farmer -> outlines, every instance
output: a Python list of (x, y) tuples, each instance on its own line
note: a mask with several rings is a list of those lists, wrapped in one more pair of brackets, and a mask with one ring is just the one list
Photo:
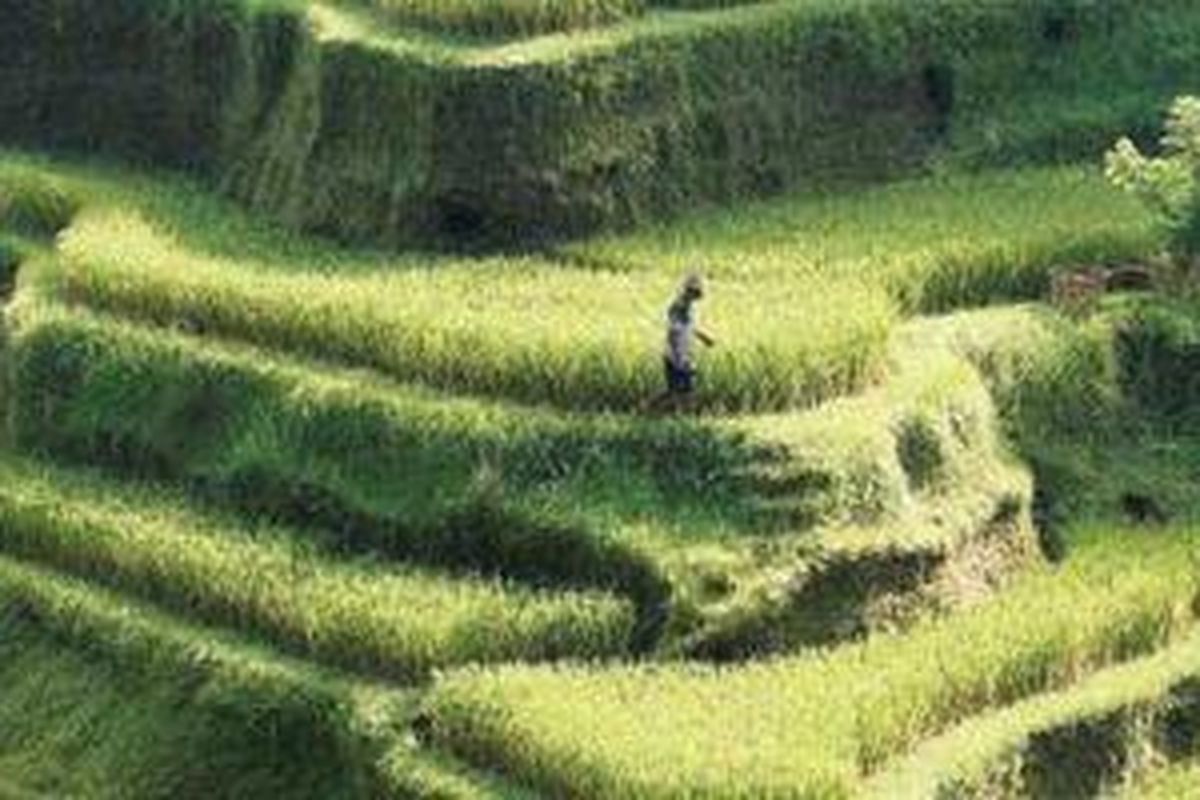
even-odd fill
[(656, 405), (669, 402), (676, 404), (690, 397), (694, 389), (696, 372), (691, 356), (693, 336), (709, 348), (716, 345), (714, 338), (696, 326), (694, 304), (704, 297), (703, 280), (698, 272), (694, 271), (686, 275), (678, 294), (668, 308), (666, 342), (663, 361), (667, 390)]

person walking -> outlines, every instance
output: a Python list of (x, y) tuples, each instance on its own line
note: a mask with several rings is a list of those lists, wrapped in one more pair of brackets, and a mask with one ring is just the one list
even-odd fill
[(678, 407), (688, 404), (694, 393), (697, 373), (692, 356), (694, 338), (709, 348), (716, 345), (715, 338), (697, 326), (695, 306), (705, 295), (703, 279), (698, 271), (692, 271), (686, 275), (677, 294), (668, 308), (666, 338), (663, 361), (666, 390), (653, 405), (657, 408), (667, 405)]

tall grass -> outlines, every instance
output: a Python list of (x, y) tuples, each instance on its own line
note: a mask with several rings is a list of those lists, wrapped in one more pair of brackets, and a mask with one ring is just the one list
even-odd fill
[(762, 284), (764, 291), (780, 282), (834, 281), (855, 278), (886, 289), (907, 313), (941, 312), (956, 308), (1044, 296), (1054, 270), (1140, 258), (1154, 252), (1162, 241), (1153, 219), (1137, 204), (1110, 187), (1096, 167), (1054, 167), (928, 177), (874, 189), (783, 198), (694, 214), (631, 234), (609, 235), (562, 247), (561, 252), (571, 261), (614, 269), (678, 272), (695, 265), (714, 275)]
[(23, 199), (40, 180), (86, 210), (62, 239), (61, 296), (109, 312), (374, 369), (445, 389), (581, 408), (636, 409), (658, 392), (664, 307), (685, 267), (696, 264), (713, 278), (709, 297), (700, 307), (701, 322), (719, 335), (718, 349), (701, 354), (701, 403), (719, 410), (766, 410), (802, 405), (859, 389), (882, 376), (888, 335), (900, 311), (939, 310), (1040, 295), (1058, 267), (1143, 257), (1157, 244), (1151, 219), (1087, 170), (1053, 169), (918, 181), (841, 197), (788, 199), (733, 212), (701, 215), (655, 231), (574, 245), (553, 258), (444, 259), (346, 251), (289, 235), (218, 205), (187, 185), (145, 178), (125, 185), (103, 170), (54, 167), (8, 156), (0, 173), (0, 194)]
[[(103, 310), (165, 325), (175, 325), (347, 363), (372, 367), (397, 378), (447, 389), (577, 408), (638, 409), (660, 392), (665, 309), (676, 289), (676, 275), (581, 272), (536, 259), (430, 264), (421, 268), (298, 274), (272, 267), (198, 257), (134, 216), (101, 212), (81, 218), (63, 240), (63, 297)], [(702, 359), (701, 402), (722, 409), (782, 408), (812, 402), (856, 389), (878, 376), (893, 314), (883, 294), (857, 281), (780, 283), (766, 292), (750, 283), (715, 280), (711, 288), (713, 300), (700, 310), (706, 324), (724, 335), (723, 345)]]
[(291, 522), (331, 546), (557, 584), (615, 589), (635, 599), (643, 624), (663, 613), (666, 599), (679, 613), (677, 636), (705, 627), (697, 607), (716, 604), (720, 627), (735, 637), (793, 596), (790, 587), (834, 557), (885, 557), (892, 552), (948, 559), (1000, 517), (1019, 523), (1028, 512), (1028, 477), (1012, 464), (1002, 444), (988, 393), (970, 366), (950, 351), (912, 350), (901, 373), (879, 391), (801, 414), (721, 420), (657, 420), (533, 411), (496, 403), (444, 398), (359, 375), (307, 367), (285, 359), (58, 308), (30, 305), (26, 297), (11, 313), (11, 423), (18, 445), (37, 452), (183, 483), (198, 495)]
[(1192, 623), (1200, 576), (1195, 566), (1196, 532), (1187, 528), (1164, 536), (1133, 538), (1111, 530), (1088, 530), (1074, 536), (1070, 558), (1060, 569), (1039, 571), (994, 601), (946, 619), (923, 624), (905, 636), (883, 636), (828, 652), (722, 671), (694, 667), (590, 669), (572, 667), (467, 671), (449, 676), (435, 687), (429, 706), (438, 742), (474, 762), (494, 764), (547, 792), (601, 797), (768, 796), (847, 797), (859, 776), (929, 734), (983, 709), (1068, 684), (1097, 666), (1145, 654), (1181, 635)]
[(424, 679), (432, 669), (470, 662), (608, 656), (621, 652), (629, 641), (633, 620), (628, 604), (598, 596), (537, 594), (514, 586), (441, 576), (404, 568), (340, 564), (298, 544), (292, 535), (263, 527), (250, 531), (182, 509), (176, 501), (148, 492), (143, 495), (79, 475), (8, 460), (0, 465), (0, 525), (4, 530), (0, 552), (43, 562), (166, 604), (196, 617), (249, 629), (284, 648), (320, 661), (410, 681)]
[(1112, 790), (1136, 780), (1168, 760), (1194, 756), (1197, 745), (1195, 700), (1200, 670), (1200, 635), (1196, 633), (1152, 656), (1103, 670), (1064, 690), (1043, 695), (977, 717), (929, 741), (870, 780), (864, 796), (883, 799), (903, 797), (977, 796), (1004, 785), (1019, 773), (1024, 797), (1113, 796)]
[(10, 311), (13, 430), (34, 450), (85, 455), (117, 467), (178, 476), (194, 470), (214, 478), (275, 474), (282, 484), (319, 485), (354, 499), (356, 507), (387, 513), (412, 531), (438, 525), (476, 501), (543, 511), (598, 523), (637, 519), (673, 531), (691, 527), (692, 538), (715, 538), (740, 528), (749, 533), (772, 522), (756, 505), (756, 480), (749, 472), (758, 463), (779, 465), (782, 454), (755, 447), (756, 428), (740, 421), (571, 414), (466, 398), (448, 398), (423, 389), (379, 380), (368, 374), (323, 368), (255, 350), (33, 302), (26, 295)]
[[(210, 255), (204, 242), (177, 233), (191, 215), (210, 224), (222, 218), (194, 207), (173, 215), (149, 210), (164, 187), (131, 201), (97, 181), (101, 196), (65, 236), (62, 294), (71, 301), (161, 324), (182, 326), (375, 369), (442, 388), (573, 407), (635, 409), (659, 391), (663, 308), (685, 266), (696, 263), (713, 276), (710, 297), (700, 308), (701, 319), (721, 337), (718, 349), (702, 355), (702, 402), (717, 409), (765, 410), (801, 405), (858, 389), (878, 378), (896, 309), (943, 309), (1040, 295), (1057, 266), (1134, 258), (1154, 249), (1153, 226), (1139, 210), (1093, 175), (1072, 169), (913, 183), (839, 200), (797, 199), (724, 216), (702, 217), (655, 233), (580, 245), (566, 256), (599, 269), (570, 268), (538, 258), (476, 260), (385, 260), (376, 255), (299, 255), (289, 245), (253, 245), (240, 257), (229, 249)], [(295, 261), (321, 264), (318, 274), (291, 267)]]
[(353, 691), (339, 681), (298, 664), (250, 648), (210, 630), (202, 630), (45, 571), (0, 558), (0, 719), (0, 774), (38, 796), (82, 796), (100, 798), (242, 795), (332, 799), (358, 797), (374, 791), (373, 749), (355, 712)]
[(1119, 795), (1122, 800), (1187, 800), (1195, 794), (1196, 786), (1200, 784), (1200, 762), (1193, 761), (1176, 765), (1164, 770), (1159, 774), (1151, 776), (1144, 784), (1132, 787)]
[[(345, 376), (325, 375), (249, 352), (226, 349), (61, 311), (20, 308), (12, 348), (12, 429), (20, 446), (58, 457), (81, 459), (137, 474), (182, 482), (203, 497), (299, 524), (332, 548), (367, 551), (541, 582), (616, 589), (632, 595), (645, 614), (662, 601), (665, 587), (657, 568), (639, 547), (595, 529), (567, 497), (556, 497), (557, 486), (587, 485), (595, 471), (618, 473), (629, 454), (621, 451), (622, 431), (618, 425), (576, 429), (570, 423), (463, 400), (447, 403), (422, 392), (397, 392)], [(633, 473), (617, 484), (655, 493)], [(616, 446), (597, 449), (588, 434), (608, 434)], [(684, 428), (667, 428), (662, 433), (687, 445)], [(701, 438), (690, 444), (700, 453), (715, 443)], [(648, 452), (672, 439), (641, 442)]]
[(496, 36), (519, 37), (600, 26), (639, 16), (645, 9), (645, 0), (339, 0), (344, 5), (354, 5), (374, 10), (390, 22), (451, 34), (488, 37)]

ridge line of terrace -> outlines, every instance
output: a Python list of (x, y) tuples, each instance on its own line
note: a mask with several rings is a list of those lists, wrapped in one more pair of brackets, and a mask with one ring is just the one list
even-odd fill
[[(453, 66), (481, 68), (516, 68), (563, 61), (575, 57), (611, 54), (635, 41), (650, 39), (672, 39), (712, 29), (728, 30), (732, 27), (771, 26), (777, 20), (804, 15), (819, 16), (833, 7), (824, 5), (796, 5), (768, 0), (744, 5), (701, 9), (675, 9), (651, 8), (639, 17), (591, 29), (552, 32), (524, 38), (492, 40), (434, 33), (389, 21), (369, 9), (353, 9), (320, 0), (314, 0), (304, 13), (318, 42), (325, 44), (350, 44)], [(888, 0), (865, 0), (866, 5), (884, 3)]]

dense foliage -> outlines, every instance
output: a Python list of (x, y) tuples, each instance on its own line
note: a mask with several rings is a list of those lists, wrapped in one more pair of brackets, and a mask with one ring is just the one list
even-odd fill
[(76, 0), (34, 4), (13, 0), (0, 7), (8, 39), (0, 49), (0, 72), (15, 77), (0, 103), (0, 139), (122, 154), (159, 163), (191, 165), (241, 201), (293, 224), (345, 238), (392, 244), (416, 239), (460, 246), (473, 242), (522, 242), (653, 220), (710, 202), (894, 176), (937, 157), (979, 163), (1041, 161), (1089, 154), (1124, 129), (1151, 130), (1165, 96), (1185, 86), (1191, 69), (1190, 50), (1200, 34), (1200, 11), (1184, 0), (1121, 0), (1103, 5), (1075, 0), (965, 6), (955, 0), (765, 3), (699, 12), (660, 11), (641, 22), (582, 37), (475, 46), (407, 39), (321, 4), (208, 1), (149, 6), (142, 0), (122, 0), (99, 7)]
[(1122, 139), (1107, 156), (1107, 173), (1111, 181), (1134, 194), (1159, 216), (1169, 231), (1170, 245), (1174, 256), (1190, 265), (1200, 256), (1200, 133), (1200, 97), (1183, 97), (1176, 100), (1172, 107), (1161, 144), (1162, 155), (1144, 156), (1129, 138)]
[[(1200, 100), (1177, 100), (1160, 151), (1145, 154), (1172, 94), (1192, 91), (1200, 56), (1200, 7), (1192, 0), (443, 0), (0, 0), (0, 140), (30, 151), (0, 151), (0, 793), (2, 797), (441, 799), (1096, 797), (1122, 791), (1167, 797), (1189, 784), (1200, 749), (1200, 316), (1187, 274), (1154, 268), (1164, 248), (1187, 268), (1199, 249)], [(699, 391), (688, 398), (660, 398), (665, 310), (687, 270), (702, 272), (708, 292), (697, 312), (717, 347), (697, 352)], [(1093, 162), (1120, 131), (1131, 134), (1110, 154), (1107, 182)], [(487, 253), (396, 252), (412, 242)]]

